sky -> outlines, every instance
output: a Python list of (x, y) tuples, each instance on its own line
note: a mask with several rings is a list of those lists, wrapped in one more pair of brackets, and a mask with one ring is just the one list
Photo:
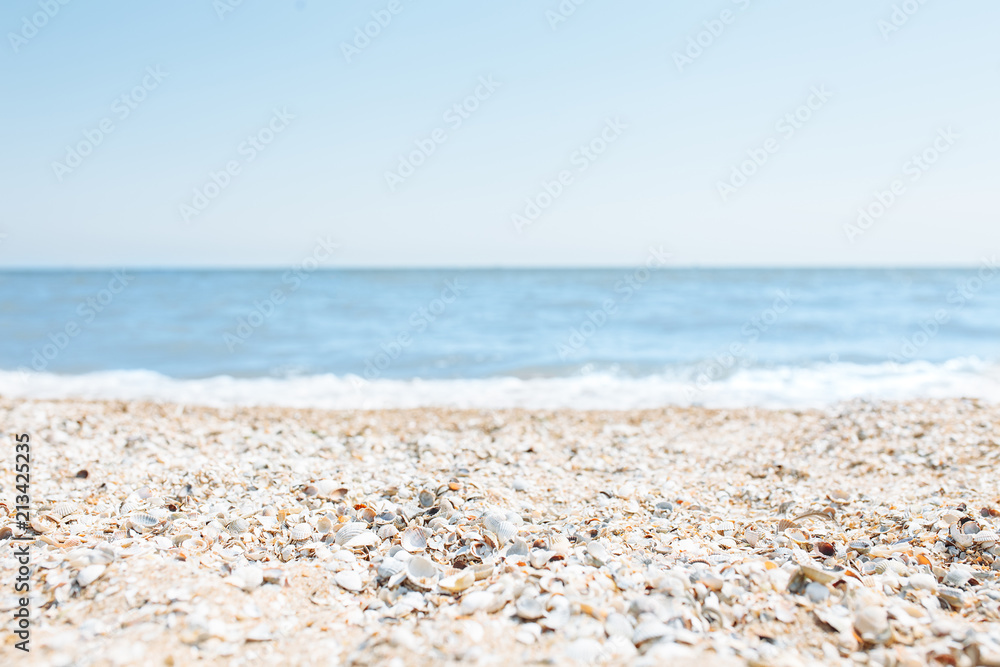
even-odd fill
[(174, 3), (62, 0), (6, 0), (0, 8), (0, 267), (264, 267), (294, 265), (322, 242), (336, 247), (331, 267), (627, 266), (643, 259), (651, 246), (669, 251), (676, 266), (874, 266), (974, 265), (1000, 249), (995, 192), (1000, 165), (1000, 54), (995, 47), (1000, 5), (993, 0), (946, 3), (939, 0), (845, 0), (836, 3), (766, 0), (691, 2), (580, 0), (435, 1), (202, 0)]

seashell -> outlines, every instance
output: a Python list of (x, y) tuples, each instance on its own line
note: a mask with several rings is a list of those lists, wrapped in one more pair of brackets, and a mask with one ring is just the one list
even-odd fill
[(541, 618), (546, 615), (545, 609), (536, 597), (528, 597), (524, 596), (517, 599), (515, 606), (517, 616), (524, 620), (533, 621)]
[(333, 528), (333, 522), (329, 517), (325, 516), (321, 516), (316, 523), (316, 527), (317, 531), (321, 534), (327, 534), (331, 532)]
[(30, 527), (37, 533), (42, 534), (47, 534), (53, 532), (57, 527), (57, 523), (53, 518), (44, 516), (34, 516), (30, 518), (29, 523)]
[(989, 544), (997, 542), (1000, 538), (995, 531), (981, 531), (973, 535), (973, 541), (980, 545), (984, 545), (984, 548), (988, 548)]
[(545, 566), (556, 554), (555, 552), (542, 549), (534, 549), (529, 556), (529, 561), (532, 567), (539, 569)]
[(494, 514), (486, 516), (483, 520), (483, 526), (488, 530), (496, 535), (501, 545), (512, 540), (517, 533), (516, 527), (501, 516)]
[(284, 571), (279, 568), (268, 568), (263, 570), (263, 579), (265, 583), (281, 585), (285, 584), (285, 578)]
[(562, 629), (569, 623), (571, 614), (570, 606), (566, 598), (560, 595), (555, 595), (549, 598), (548, 612), (544, 618), (540, 619), (539, 624), (544, 628), (557, 631)]
[(243, 518), (237, 518), (226, 524), (226, 529), (229, 534), (235, 536), (241, 535), (249, 530), (249, 522)]
[(363, 521), (370, 524), (374, 521), (376, 514), (372, 508), (368, 507), (363, 507), (358, 513), (358, 518)]
[(334, 580), (337, 585), (346, 590), (353, 592), (359, 592), (364, 588), (364, 584), (361, 579), (360, 575), (355, 570), (343, 570), (335, 575)]
[(507, 557), (518, 557), (522, 558), (527, 557), (529, 553), (529, 549), (526, 541), (518, 537), (517, 536), (512, 542), (507, 549), (506, 553)]
[(432, 561), (422, 556), (414, 556), (406, 562), (407, 581), (416, 587), (423, 590), (431, 590), (434, 586), (437, 580), (439, 574), (437, 568)]
[(80, 510), (79, 506), (72, 502), (59, 502), (51, 509), (49, 513), (60, 520), (72, 514), (76, 513)]
[(399, 533), (398, 529), (394, 525), (390, 524), (387, 524), (380, 526), (377, 532), (378, 537), (382, 539), (390, 539)]
[(405, 570), (406, 566), (405, 563), (392, 557), (386, 557), (378, 564), (377, 573), (380, 579), (387, 579)]
[(291, 541), (303, 541), (310, 538), (312, 535), (312, 529), (310, 525), (304, 522), (302, 523), (296, 524), (290, 529), (289, 534)]
[(957, 587), (964, 586), (972, 577), (972, 572), (961, 568), (957, 568), (948, 571), (944, 578), (944, 583), (948, 586)]
[(395, 522), (397, 517), (395, 513), (390, 510), (386, 510), (376, 515), (374, 521), (377, 524), (382, 525), (387, 524), (391, 524)]
[(872, 544), (869, 540), (863, 539), (850, 541), (847, 548), (861, 554), (866, 554), (872, 549)]
[(346, 549), (354, 550), (376, 546), (379, 542), (378, 536), (373, 532), (369, 530), (364, 530), (347, 540), (343, 545)]
[(13, 536), (13, 531), (10, 526), (4, 526), (0, 528), (0, 540), (8, 539)]
[(468, 568), (452, 575), (441, 578), (438, 582), (439, 587), (444, 590), (451, 593), (460, 593), (475, 583), (475, 572)]
[(489, 564), (478, 564), (471, 567), (475, 575), (475, 580), (479, 581), (487, 579), (493, 574), (493, 565)]
[(810, 536), (808, 532), (799, 528), (796, 528), (785, 531), (786, 536), (798, 544), (803, 545), (810, 543)]
[(199, 537), (195, 537), (186, 540), (179, 545), (183, 548), (198, 551), (204, 550), (208, 547), (208, 543), (203, 539)]
[(744, 533), (744, 538), (750, 546), (752, 548), (756, 548), (760, 538), (760, 534), (754, 530), (745, 530)]
[(426, 508), (432, 507), (436, 498), (435, 494), (427, 490), (421, 490), (418, 495), (418, 500), (421, 507)]
[(889, 624), (887, 611), (879, 607), (872, 606), (864, 608), (855, 615), (854, 622), (854, 627), (862, 638), (873, 643), (881, 643), (891, 636), (891, 632)]
[(343, 546), (351, 539), (365, 531), (366, 531), (367, 527), (363, 522), (349, 522), (341, 525), (336, 534), (335, 541), (337, 544)]
[(822, 541), (816, 541), (814, 544), (815, 550), (824, 556), (828, 557), (832, 557), (836, 555), (836, 549), (834, 545), (830, 543)]
[(937, 589), (937, 597), (942, 600), (955, 609), (960, 609), (966, 606), (967, 602), (964, 592), (958, 589), (942, 586)]
[(610, 555), (604, 544), (595, 540), (587, 544), (587, 551), (590, 556), (599, 566), (605, 564), (610, 559)]
[(480, 611), (488, 611), (497, 605), (497, 599), (494, 594), (487, 591), (474, 591), (463, 596), (460, 605), (460, 609), (463, 614), (470, 615)]
[(641, 623), (635, 628), (632, 637), (632, 642), (638, 647), (649, 641), (658, 640), (670, 634), (670, 630), (668, 626), (657, 620), (649, 620)]
[(192, 533), (183, 532), (172, 536), (171, 541), (174, 546), (180, 546), (184, 542), (194, 537)]
[(787, 519), (783, 518), (778, 521), (777, 527), (777, 531), (782, 532), (790, 529), (799, 528), (798, 524), (794, 521)]
[(427, 546), (427, 538), (423, 528), (412, 526), (404, 531), (401, 536), (400, 541), (401, 546), (407, 551), (411, 553), (423, 552)]
[(106, 565), (95, 564), (84, 567), (80, 570), (76, 577), (76, 582), (81, 588), (89, 585), (102, 576), (106, 569)]
[(827, 584), (832, 583), (841, 578), (842, 572), (827, 570), (809, 565), (801, 565), (800, 570), (804, 577), (812, 581), (823, 584)]

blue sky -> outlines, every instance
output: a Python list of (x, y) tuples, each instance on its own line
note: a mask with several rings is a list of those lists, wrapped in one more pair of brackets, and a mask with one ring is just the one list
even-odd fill
[[(227, 0), (169, 3), (10, 0), (0, 7), (0, 180), (0, 266), (267, 266), (292, 264), (308, 254), (320, 236), (337, 240), (336, 266), (590, 266), (635, 264), (651, 245), (669, 248), (677, 265), (970, 265), (1000, 249), (995, 194), (1000, 165), (1000, 55), (995, 47), (1000, 5), (988, 0), (966, 2), (855, 0), (832, 3), (750, 0), (680, 3), (584, 1), (563, 17), (558, 0), (529, 2), (246, 0), (230, 9)], [(354, 39), (366, 26), (375, 37)]]

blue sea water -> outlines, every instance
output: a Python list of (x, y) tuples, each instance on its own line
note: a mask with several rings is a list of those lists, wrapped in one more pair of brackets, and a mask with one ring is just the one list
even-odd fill
[(81, 271), (0, 272), (0, 394), (11, 396), (66, 396), (144, 398), (211, 403), (270, 403), (332, 407), (412, 406), (425, 404), (550, 407), (649, 407), (667, 404), (744, 405), (814, 405), (858, 397), (973, 396), (996, 401), (1000, 396), (1000, 282), (987, 265), (965, 270), (621, 269), (581, 270), (413, 270)]

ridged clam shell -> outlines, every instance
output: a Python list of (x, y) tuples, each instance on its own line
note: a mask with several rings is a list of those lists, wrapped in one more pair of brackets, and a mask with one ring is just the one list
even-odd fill
[(237, 518), (227, 523), (226, 528), (227, 532), (234, 536), (238, 536), (248, 531), (250, 526), (249, 522), (243, 518)]
[(391, 557), (385, 557), (379, 564), (377, 570), (378, 576), (383, 579), (387, 579), (405, 570), (407, 565), (401, 561)]
[(401, 546), (408, 552), (413, 553), (421, 552), (425, 550), (427, 546), (427, 537), (425, 531), (419, 527), (412, 526), (404, 531), (401, 536), (400, 541)]
[(157, 525), (160, 521), (155, 517), (146, 513), (136, 513), (129, 516), (129, 526), (141, 532)]
[(290, 529), (289, 534), (291, 541), (304, 541), (312, 536), (312, 529), (310, 525), (304, 522), (295, 525)]
[(379, 527), (377, 534), (380, 539), (389, 539), (393, 537), (399, 533), (398, 529), (394, 525), (390, 524), (386, 524)]
[(49, 513), (54, 516), (60, 519), (80, 511), (80, 507), (76, 503), (70, 502), (60, 502), (53, 506)]
[(343, 546), (354, 537), (360, 534), (367, 529), (367, 525), (362, 522), (349, 522), (342, 525), (336, 533), (335, 542), (339, 545)]
[(518, 531), (515, 526), (499, 515), (492, 514), (486, 516), (483, 520), (483, 526), (488, 530), (496, 535), (501, 544), (511, 541)]
[(369, 530), (363, 530), (344, 543), (343, 546), (348, 549), (359, 549), (376, 546), (379, 542), (378, 536), (373, 532)]
[(990, 543), (1000, 541), (1000, 536), (994, 531), (980, 531), (973, 536), (973, 541), (979, 544)]

